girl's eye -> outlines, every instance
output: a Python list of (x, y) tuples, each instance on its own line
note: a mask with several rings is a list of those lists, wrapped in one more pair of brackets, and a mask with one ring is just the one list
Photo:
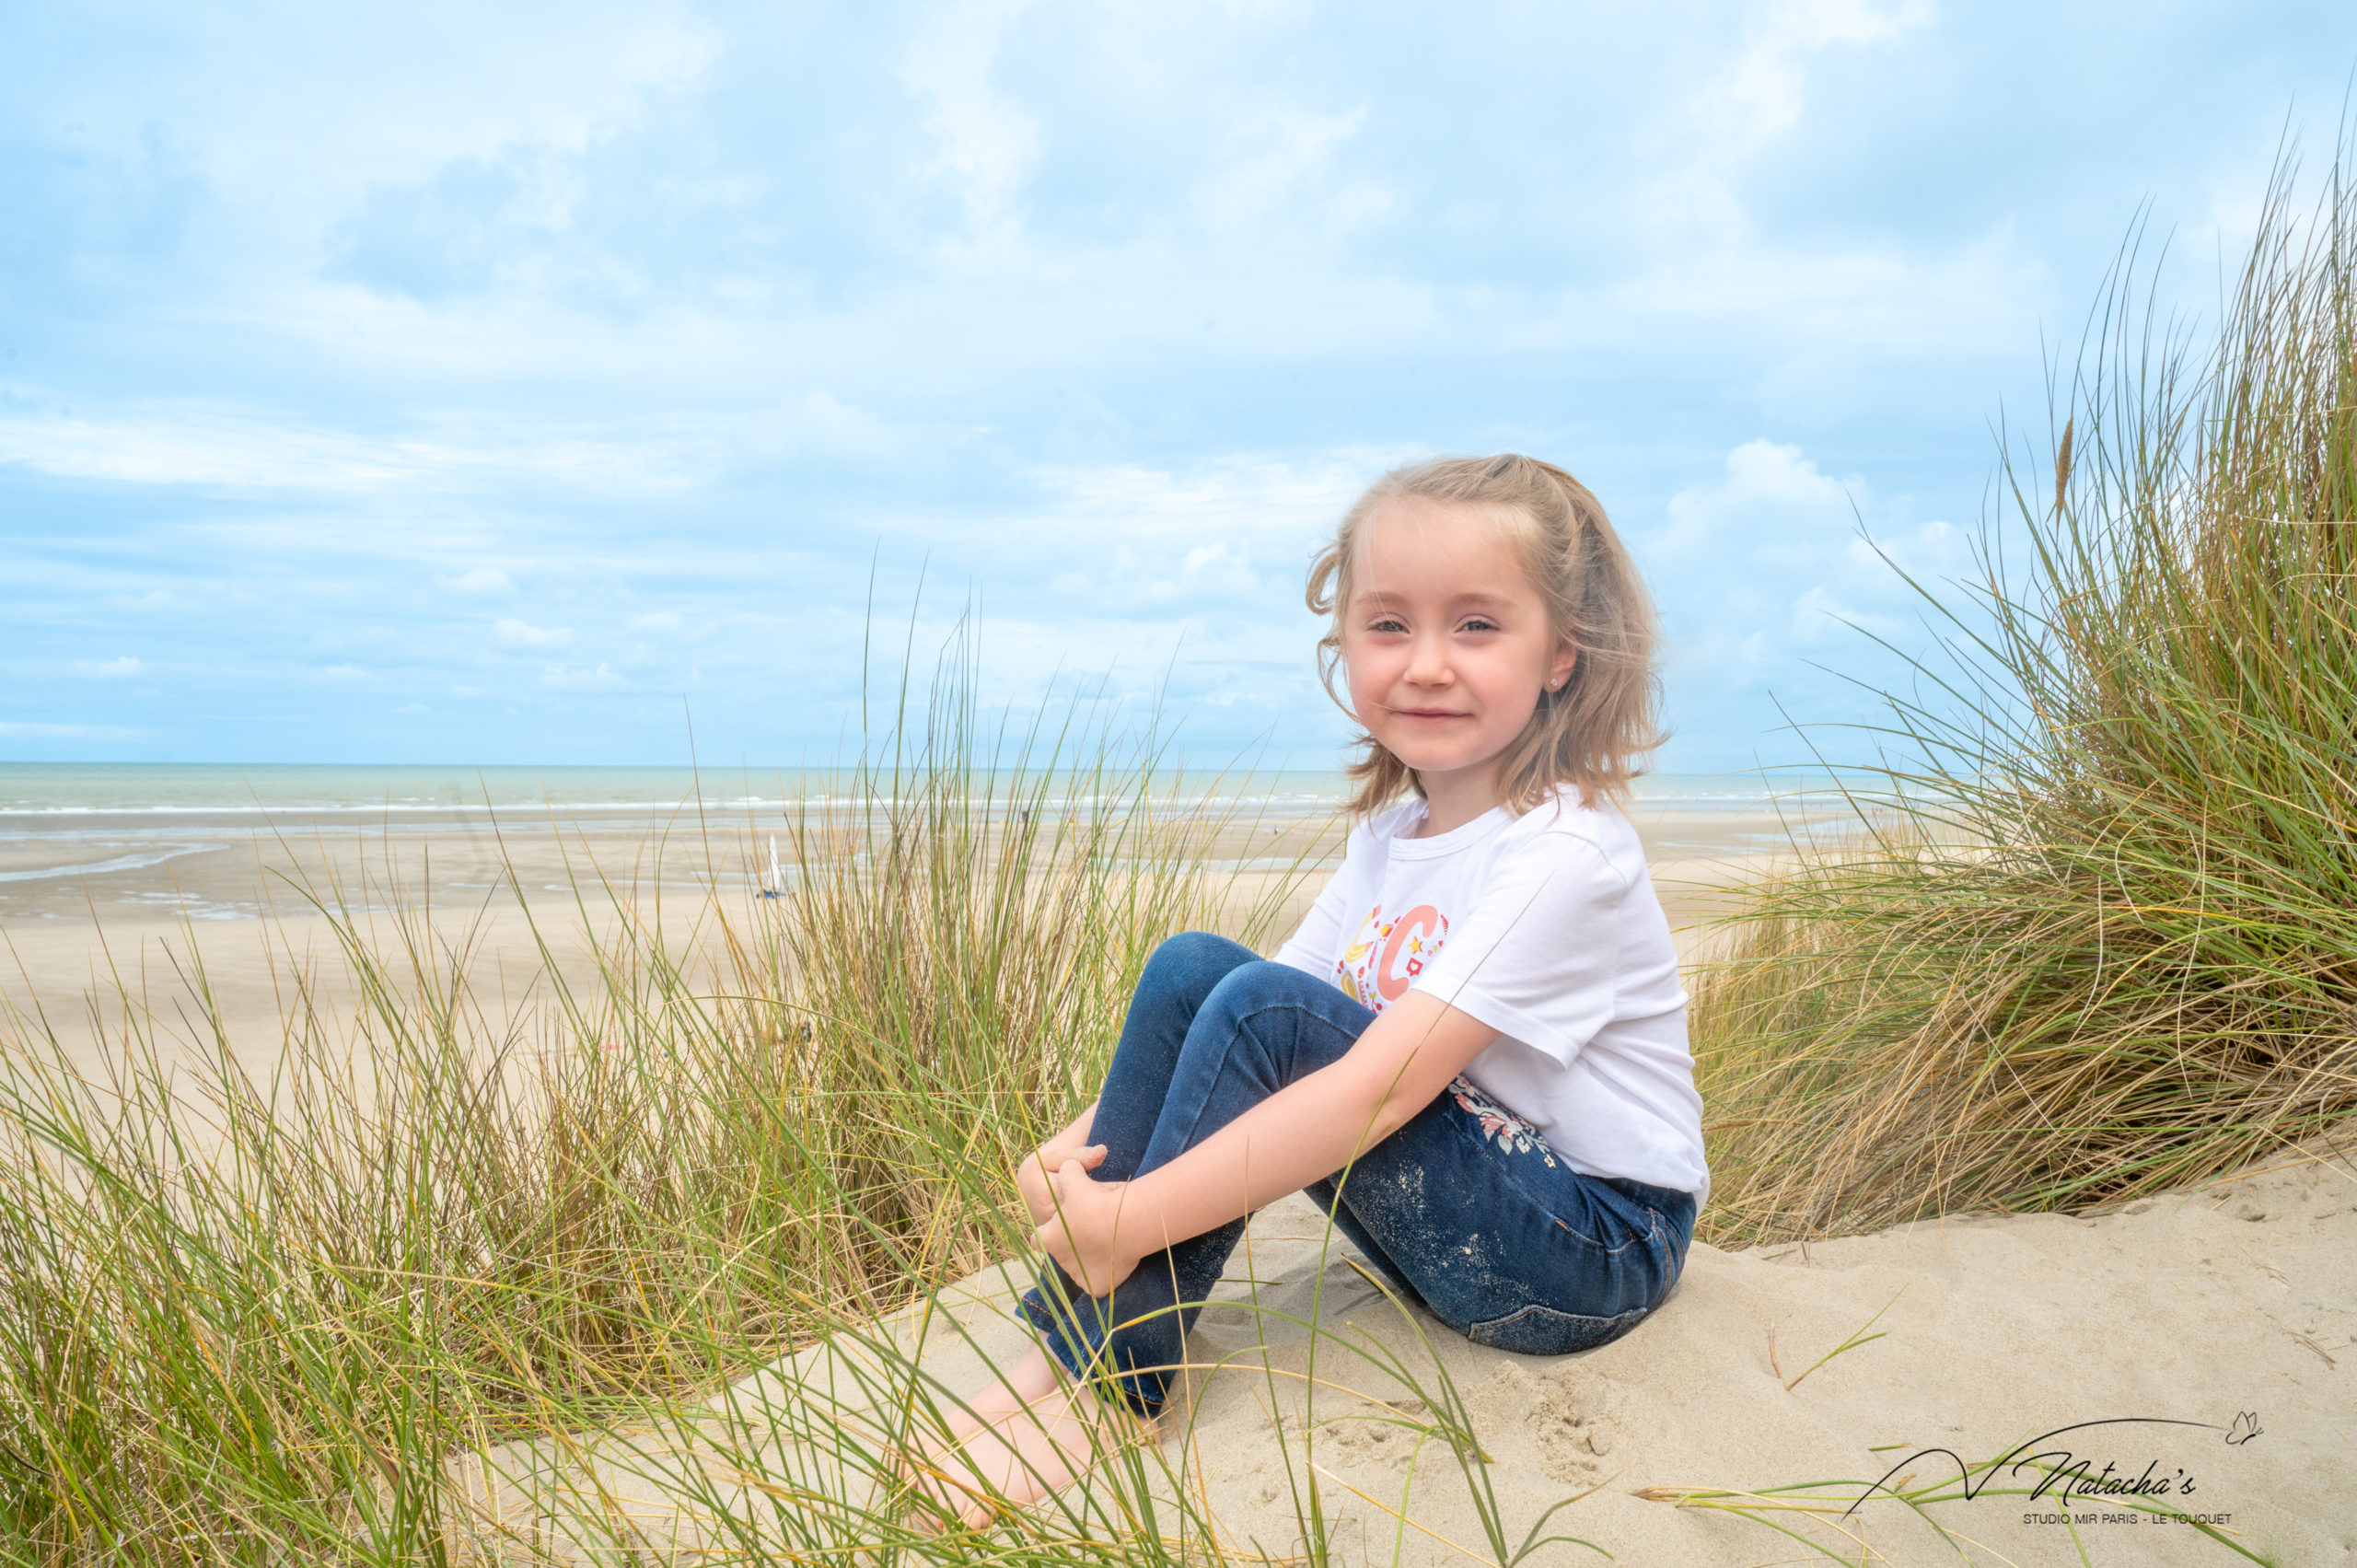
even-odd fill
[(1386, 616), (1377, 618), (1369, 624), (1368, 630), (1372, 632), (1387, 633), (1405, 631), (1404, 623), (1396, 617)]
[(1497, 626), (1494, 621), (1485, 617), (1476, 617), (1469, 619), (1464, 624), (1464, 630), (1484, 632), (1496, 630)]

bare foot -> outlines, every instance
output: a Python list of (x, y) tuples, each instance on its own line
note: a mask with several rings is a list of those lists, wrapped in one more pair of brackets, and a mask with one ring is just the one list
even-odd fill
[(1036, 1346), (1004, 1374), (1003, 1378), (974, 1394), (961, 1404), (948, 1401), (943, 1411), (944, 1431), (921, 1430), (912, 1458), (920, 1473), (936, 1468), (941, 1455), (955, 1450), (979, 1432), (1010, 1419), (1058, 1389), (1064, 1380), (1062, 1370), (1043, 1350)]
[(1089, 1388), (1073, 1383), (1053, 1358), (1037, 1347), (1007, 1371), (1002, 1381), (979, 1393), (950, 1421), (946, 1441), (925, 1443), (915, 1466), (914, 1484), (964, 1526), (980, 1526), (1002, 1509), (1025, 1506), (1061, 1489), (1086, 1471), (1111, 1444), (1142, 1441), (1152, 1432), (1150, 1422), (1106, 1407)]

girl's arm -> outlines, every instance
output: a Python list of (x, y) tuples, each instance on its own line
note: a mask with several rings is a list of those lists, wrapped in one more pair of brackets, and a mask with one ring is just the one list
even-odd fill
[(1147, 1255), (1243, 1215), (1340, 1170), (1428, 1105), (1473, 1058), (1498, 1038), (1498, 1030), (1421, 991), (1411, 991), (1386, 1008), (1340, 1061), (1297, 1080), (1164, 1167), (1127, 1183), (1095, 1182), (1078, 1157), (1061, 1164), (1049, 1186), (1054, 1211), (1046, 1216), (1036, 1236), (1039, 1245), (1094, 1296), (1107, 1294)]

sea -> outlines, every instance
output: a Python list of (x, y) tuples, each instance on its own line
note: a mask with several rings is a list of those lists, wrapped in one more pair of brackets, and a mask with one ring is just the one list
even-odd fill
[[(850, 770), (692, 770), (676, 767), (602, 766), (97, 763), (0, 761), (0, 818), (12, 831), (89, 817), (163, 819), (314, 815), (458, 818), (488, 811), (642, 812), (693, 807), (741, 809), (851, 798), (865, 780)], [(1736, 811), (1774, 799), (1812, 803), (1839, 797), (1840, 783), (1829, 775), (1751, 772), (1652, 774), (1637, 781), (1639, 808), (1648, 811)], [(1343, 777), (1329, 772), (1171, 773), (1168, 789), (1306, 809), (1330, 808), (1346, 792)]]
[[(0, 762), (0, 894), (161, 867), (250, 842), (254, 834), (376, 828), (392, 833), (522, 828), (552, 822), (618, 828), (703, 817), (714, 822), (782, 823), (793, 811), (859, 806), (877, 782), (848, 771), (736, 769), (727, 772), (665, 767)], [(1676, 851), (1681, 827), (1692, 827), (1697, 850), (1767, 846), (1782, 839), (1784, 820), (1839, 808), (1842, 796), (1835, 779), (1754, 773), (1649, 775), (1637, 783), (1635, 810), (1655, 852)], [(1227, 772), (1167, 775), (1155, 788), (1166, 805), (1195, 798), (1235, 805), (1269, 822), (1330, 817), (1347, 794), (1337, 772)], [(1097, 780), (1080, 773), (1050, 778), (1049, 808), (1086, 807)], [(0, 913), (16, 901), (0, 895)]]

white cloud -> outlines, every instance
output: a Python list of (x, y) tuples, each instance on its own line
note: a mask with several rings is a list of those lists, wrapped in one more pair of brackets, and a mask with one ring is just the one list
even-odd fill
[(1048, 526), (1094, 540), (1168, 535), (1197, 540), (1274, 535), (1305, 539), (1332, 528), (1351, 503), (1377, 474), (1407, 454), (1400, 451), (1346, 450), (1290, 460), (1253, 456), (1214, 458), (1181, 470), (1127, 464), (1042, 470), (1037, 479), (1060, 502), (1062, 517)]
[[(1892, 566), (1895, 563), (1932, 589), (1970, 572), (1969, 537), (1943, 519), (1916, 519), (1911, 497), (1883, 494), (1861, 476), (1828, 474), (1797, 446), (1755, 438), (1729, 450), (1717, 473), (1681, 489), (1667, 502), (1663, 528), (1630, 538), (1662, 610), (1668, 719), (1695, 761), (1716, 767), (1735, 763), (1749, 738), (1770, 756), (1785, 760), (1806, 754), (1781, 729), (1786, 718), (1805, 726), (1877, 721), (1876, 688), (1908, 679), (1904, 659), (1875, 646), (1869, 636), (1931, 657), (1933, 636), (1921, 625), (1925, 606)], [(1836, 757), (1856, 755), (1853, 738), (1820, 735)]]
[(1722, 553), (1730, 547), (1770, 552), (1786, 560), (1817, 558), (1838, 545), (1852, 510), (1852, 495), (1864, 488), (1862, 480), (1839, 481), (1821, 473), (1797, 447), (1755, 438), (1729, 451), (1720, 477), (1688, 486), (1673, 495), (1667, 505), (1668, 526), (1652, 543), (1659, 555), (1683, 557)]
[(877, 457), (888, 454), (905, 441), (905, 433), (873, 412), (821, 389), (788, 401), (771, 415), (757, 415), (747, 423), (751, 429), (747, 444), (776, 452), (818, 453), (838, 458), (849, 456)]
[(1667, 504), (1667, 526), (1636, 545), (1663, 604), (1674, 666), (1715, 681), (1745, 684), (1771, 678), (1803, 649), (1830, 650), (1850, 626), (1889, 637), (1907, 628), (1915, 597), (1890, 565), (1894, 561), (1920, 578), (1934, 580), (1958, 572), (1968, 560), (1962, 538), (1946, 521), (1878, 517), (1889, 511), (1862, 478), (1827, 476), (1796, 447), (1757, 438), (1730, 450), (1719, 476), (1681, 489)]
[(575, 633), (569, 628), (542, 628), (514, 618), (501, 618), (493, 623), (494, 634), (499, 643), (505, 646), (547, 648), (569, 646), (575, 639)]
[(679, 630), (682, 621), (676, 611), (662, 611), (631, 615), (626, 623), (630, 630), (654, 632), (670, 632)]
[(924, 125), (940, 148), (926, 174), (951, 179), (959, 188), (970, 220), (980, 229), (1003, 223), (1017, 188), (1039, 155), (1039, 127), (1036, 119), (1001, 96), (990, 81), (1002, 32), (1028, 7), (1032, 0), (959, 0), (940, 9), (911, 42), (901, 74), (906, 85), (930, 104)]
[(1263, 237), (1270, 218), (1316, 205), (1356, 218), (1376, 215), (1389, 203), (1380, 188), (1357, 180), (1338, 191), (1329, 171), (1335, 151), (1361, 131), (1368, 117), (1364, 108), (1341, 114), (1320, 114), (1287, 105), (1255, 114), (1231, 131), (1230, 157), (1199, 186), (1195, 200), (1210, 225), (1223, 230), (1248, 229)]
[(125, 656), (104, 661), (78, 660), (73, 662), (76, 672), (85, 676), (101, 679), (127, 679), (143, 674), (145, 668), (141, 660), (134, 656)]
[[(1929, 0), (1775, 0), (1754, 13), (1738, 52), (1684, 101), (1679, 121), (1665, 127), (1664, 154), (1643, 178), (1651, 215), (1670, 234), (1736, 253), (1701, 258), (1704, 266), (1723, 261), (1738, 279), (1757, 270), (1761, 259), (1748, 253), (1768, 248), (1750, 167), (1760, 155), (1789, 139), (1809, 106), (1809, 71), (1814, 58), (1833, 48), (1888, 44), (1932, 20)], [(1801, 263), (1848, 265), (1874, 258), (1871, 241), (1866, 247), (1812, 248), (1830, 253), (1796, 258)], [(1657, 267), (1676, 276), (1695, 270), (1679, 245), (1656, 243)], [(1688, 309), (1702, 302), (1727, 303), (1713, 292), (1682, 288)], [(1762, 291), (1746, 287), (1747, 301)]]
[(438, 579), (443, 587), (452, 592), (469, 596), (505, 595), (515, 591), (515, 586), (504, 571), (494, 567), (477, 567), (456, 576)]
[(298, 488), (341, 490), (377, 488), (398, 477), (402, 467), (381, 447), (292, 425), (197, 411), (139, 411), (105, 420), (71, 416), (0, 415), (0, 461), (63, 477), (145, 484), (193, 484), (244, 489)]
[(146, 485), (188, 485), (239, 492), (370, 493), (403, 486), (474, 487), (534, 479), (599, 488), (675, 489), (688, 482), (682, 463), (704, 460), (657, 444), (595, 438), (560, 428), (517, 429), (504, 441), (464, 443), (422, 433), (381, 439), (270, 412), (224, 404), (156, 405), (125, 404), (99, 415), (0, 413), (0, 462), (62, 477)]
[(325, 681), (345, 683), (373, 679), (371, 673), (358, 667), (349, 664), (339, 664), (322, 668), (318, 673), (318, 679)]
[(1795, 643), (1806, 645), (1823, 644), (1840, 631), (1852, 627), (1887, 638), (1902, 633), (1918, 600), (1898, 575), (1900, 570), (1930, 588), (1956, 573), (1967, 562), (1962, 540), (1947, 522), (1934, 519), (1911, 529), (1869, 539), (1851, 536), (1829, 578), (1814, 585), (1794, 600), (1790, 633)]
[(570, 668), (555, 666), (549, 666), (540, 678), (540, 685), (552, 690), (573, 691), (602, 691), (626, 689), (629, 681), (601, 662), (593, 668)]
[(638, 119), (650, 98), (692, 82), (724, 50), (712, 24), (665, 0), (585, 0), (560, 7), (523, 4), (495, 10), (422, 0), (358, 25), (334, 9), (234, 8), (145, 29), (121, 17), (115, 29), (161, 58), (134, 94), (81, 95), (67, 101), (96, 136), (130, 143), (144, 126), (168, 125), (214, 187), (272, 215), (336, 209), (370, 184), (424, 180), (454, 158), (488, 157), (519, 145), (575, 153)]
[(133, 738), (143, 735), (145, 731), (129, 727), (70, 724), (0, 721), (0, 735), (52, 738)]
[(1874, 0), (1785, 0), (1772, 6), (1752, 32), (1744, 50), (1706, 99), (1724, 128), (1747, 142), (1766, 139), (1788, 131), (1801, 117), (1805, 89), (1805, 57), (1833, 45), (1875, 43), (1894, 39), (1931, 21), (1934, 10), (1928, 0), (1901, 0), (1897, 4), (1878, 4)]

